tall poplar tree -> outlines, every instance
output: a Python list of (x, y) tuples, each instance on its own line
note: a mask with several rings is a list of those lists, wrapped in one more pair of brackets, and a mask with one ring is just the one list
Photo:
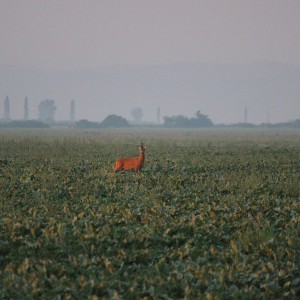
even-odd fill
[(75, 121), (75, 101), (76, 100), (72, 99), (70, 105), (70, 120), (73, 124)]
[(25, 121), (29, 119), (29, 113), (28, 104), (28, 100), (27, 95), (24, 100), (24, 119)]
[(7, 95), (4, 101), (4, 113), (3, 117), (4, 121), (8, 121), (7, 122), (11, 120), (10, 113), (10, 101), (8, 97)]

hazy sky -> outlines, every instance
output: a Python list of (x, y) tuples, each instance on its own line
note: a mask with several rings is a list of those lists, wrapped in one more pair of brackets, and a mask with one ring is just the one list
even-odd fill
[(64, 69), (93, 68), (109, 65), (123, 64), (132, 65), (146, 65), (185, 62), (241, 63), (266, 60), (300, 65), (300, 0), (146, 0), (0, 0), (0, 64), (37, 66), (48, 69)]
[[(120, 65), (139, 66), (159, 65), (174, 63), (214, 63), (218, 64), (264, 62), (282, 63), (300, 66), (300, 0), (0, 0), (0, 67), (5, 65), (37, 67), (48, 71), (81, 69)], [(4, 99), (8, 95), (11, 101), (12, 118), (22, 118), (24, 97), (28, 95), (32, 119), (38, 115), (33, 111), (41, 100), (52, 96), (57, 104), (57, 119), (68, 118), (69, 102), (74, 97), (77, 104), (76, 118), (104, 119), (106, 113), (116, 113), (130, 118), (130, 112), (136, 105), (145, 109), (145, 119), (155, 121), (157, 105), (162, 107), (162, 116), (182, 113), (190, 116), (198, 109), (212, 117), (215, 122), (235, 122), (243, 120), (244, 107), (248, 106), (249, 113), (254, 110), (253, 105), (241, 97), (240, 103), (229, 105), (231, 99), (223, 99), (222, 93), (218, 98), (220, 102), (214, 101), (209, 92), (204, 99), (199, 93), (199, 98), (192, 103), (187, 90), (176, 103), (158, 94), (154, 99), (150, 97), (153, 92), (133, 98), (131, 102), (122, 103), (126, 110), (119, 105), (112, 105), (109, 96), (104, 97), (102, 91), (88, 96), (89, 82), (78, 86), (79, 92), (63, 86), (60, 93), (55, 82), (49, 82), (41, 94), (37, 92), (38, 83), (21, 84), (12, 76), (7, 79), (4, 74), (0, 87), (0, 98)], [(299, 86), (297, 82), (288, 90), (280, 90), (280, 95), (267, 99), (265, 106), (256, 106), (255, 110), (260, 112), (265, 116), (270, 113), (273, 122), (299, 118)], [(258, 115), (256, 119), (248, 117), (251, 121), (262, 122), (267, 118)], [(120, 101), (123, 101), (122, 88), (116, 86), (111, 89), (120, 92)], [(291, 95), (287, 106), (286, 95)], [(95, 84), (100, 87), (103, 81)], [(297, 81), (298, 76), (291, 79)], [(0, 110), (3, 111), (2, 100)], [(249, 90), (248, 97), (253, 92)]]

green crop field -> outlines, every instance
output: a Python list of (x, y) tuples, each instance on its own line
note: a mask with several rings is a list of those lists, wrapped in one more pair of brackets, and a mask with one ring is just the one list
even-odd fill
[[(169, 130), (143, 129), (83, 131), (51, 129), (39, 130), (17, 130), (1, 129), (0, 137), (0, 299), (221, 299), (300, 299), (300, 131), (250, 130)], [(116, 158), (138, 156), (138, 146), (141, 141), (147, 145), (144, 169), (140, 172), (112, 172)]]

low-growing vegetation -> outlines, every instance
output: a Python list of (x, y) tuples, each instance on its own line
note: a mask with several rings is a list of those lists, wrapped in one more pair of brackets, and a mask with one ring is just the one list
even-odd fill
[[(218, 131), (214, 129), (202, 130), (85, 130), (15, 130), (1, 129), (0, 134), (0, 298), (5, 299), (178, 299), (291, 299), (300, 297), (300, 133), (296, 131)], [(136, 157), (141, 140), (148, 145), (144, 167), (141, 172), (113, 172), (116, 157)]]

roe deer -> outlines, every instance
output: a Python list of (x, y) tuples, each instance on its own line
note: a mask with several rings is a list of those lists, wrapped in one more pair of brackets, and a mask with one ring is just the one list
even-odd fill
[(129, 158), (123, 158), (119, 159), (116, 161), (116, 165), (114, 170), (115, 172), (125, 170), (132, 170), (136, 172), (142, 169), (144, 164), (145, 156), (144, 152), (145, 152), (146, 147), (142, 142), (139, 147), (139, 151), (140, 153), (139, 157)]

